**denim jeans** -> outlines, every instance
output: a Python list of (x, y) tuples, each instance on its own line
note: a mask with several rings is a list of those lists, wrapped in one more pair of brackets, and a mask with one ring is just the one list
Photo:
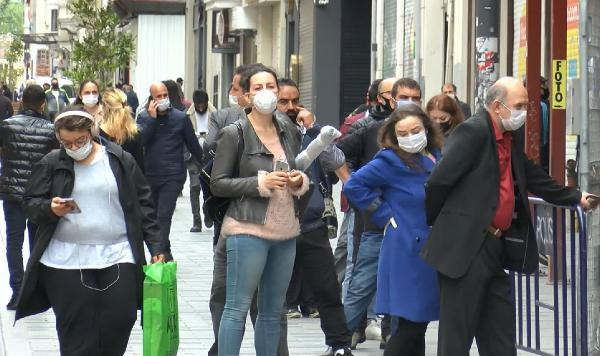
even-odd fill
[(3, 206), (6, 228), (6, 254), (9, 273), (9, 284), (14, 293), (18, 293), (20, 288), (24, 273), (23, 260), (23, 254), (22, 252), (24, 240), (24, 235), (26, 227), (28, 231), (29, 245), (30, 252), (32, 250), (37, 226), (27, 219), (25, 214), (21, 207), (20, 203), (4, 201)]
[(344, 309), (349, 330), (353, 331), (357, 329), (369, 307), (376, 293), (378, 264), (381, 245), (383, 238), (383, 234), (379, 232), (367, 232), (363, 233), (361, 240), (357, 258), (352, 274), (352, 279), (348, 289), (344, 304)]
[(296, 238), (284, 241), (272, 241), (249, 235), (234, 235), (228, 237), (226, 241), (227, 259), (226, 303), (224, 309), (219, 331), (218, 344), (218, 352), (220, 356), (235, 356), (239, 355), (244, 332), (245, 320), (253, 298), (254, 293), (258, 287), (257, 301), (258, 307), (258, 315), (255, 328), (255, 347), (257, 355), (266, 356), (273, 356), (277, 355), (281, 324), (280, 325), (287, 289), (292, 273), (296, 250)]

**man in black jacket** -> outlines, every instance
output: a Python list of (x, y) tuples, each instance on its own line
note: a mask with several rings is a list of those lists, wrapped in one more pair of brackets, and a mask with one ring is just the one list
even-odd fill
[[(383, 125), (384, 121), (396, 107), (407, 105), (420, 105), (421, 99), (421, 92), (419, 84), (411, 78), (402, 78), (398, 80), (394, 78), (389, 78), (382, 81), (379, 86), (379, 92), (376, 105), (370, 108), (369, 116), (358, 121), (352, 125), (347, 134), (337, 145), (346, 156), (346, 160), (352, 169), (356, 170), (369, 162), (380, 149), (377, 141), (379, 128)], [(383, 230), (372, 223), (368, 214), (356, 214), (354, 228), (355, 238), (353, 246), (354, 250), (355, 262), (344, 305), (348, 329), (354, 332), (352, 346), (355, 347), (357, 343), (365, 340), (364, 332), (358, 330), (376, 291), (377, 270), (380, 246), (383, 239)], [(373, 319), (373, 314), (369, 317)]]
[(14, 310), (23, 277), (23, 262), (22, 251), (25, 230), (27, 227), (29, 238), (29, 248), (33, 248), (33, 240), (37, 227), (27, 219), (21, 207), (26, 184), (29, 179), (33, 165), (58, 145), (53, 128), (53, 124), (42, 115), (45, 99), (44, 90), (38, 85), (30, 85), (23, 92), (23, 111), (17, 115), (0, 122), (1, 171), (0, 180), (0, 197), (3, 201), (3, 205), (6, 227), (6, 236), (7, 260), (10, 277), (9, 283), (13, 293), (7, 306), (8, 310)]
[(185, 113), (171, 107), (166, 86), (159, 82), (151, 85), (150, 92), (152, 98), (147, 109), (139, 115), (138, 119), (145, 151), (145, 173), (149, 184), (152, 190), (152, 194), (157, 212), (157, 219), (159, 223), (161, 235), (170, 254), (170, 241), (169, 237), (172, 218), (178, 197), (186, 180), (187, 171), (184, 159), (184, 145), (191, 154), (198, 162), (202, 162), (203, 153), (191, 123)]
[[(584, 208), (589, 209), (588, 194), (558, 184), (540, 167), (528, 159), (524, 152), (524, 125), (528, 100), (527, 91), (519, 81), (513, 78), (501, 78), (489, 89), (485, 102), (485, 108), (456, 128), (444, 146), (442, 157), (426, 184), (426, 206), (428, 223), (433, 226), (429, 238), (421, 252), (421, 257), (439, 272), (440, 298), (440, 317), (438, 347), (438, 356), (467, 356), (475, 336), (480, 355), (516, 355), (514, 302), (509, 276), (503, 269), (517, 270), (526, 273), (533, 273), (539, 267), (536, 240), (530, 219), (528, 196), (529, 191), (551, 203), (566, 206), (580, 203)], [(504, 249), (514, 239), (522, 240), (517, 249)], [(511, 240), (503, 239), (505, 233), (510, 234)]]

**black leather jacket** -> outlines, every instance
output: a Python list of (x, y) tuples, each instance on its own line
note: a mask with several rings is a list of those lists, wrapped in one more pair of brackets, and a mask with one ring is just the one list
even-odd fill
[[(239, 136), (237, 127), (233, 124), (222, 129), (219, 134), (214, 162), (212, 169), (210, 188), (214, 195), (232, 199), (226, 215), (240, 221), (264, 225), (269, 199), (260, 196), (258, 188), (258, 171), (263, 170), (269, 172), (273, 171), (273, 154), (268, 151), (257, 136), (252, 126), (248, 120), (240, 120), (235, 123), (241, 125), (243, 136), (243, 152), (239, 161), (237, 149)], [(302, 134), (298, 128), (289, 120), (274, 116), (273, 120), (279, 133), (279, 138), (289, 163), (290, 170), (295, 168), (294, 160), (301, 149)], [(294, 198), (296, 216), (300, 215), (298, 198)], [(239, 172), (236, 177), (235, 171)]]
[(30, 177), (34, 165), (54, 148), (59, 147), (54, 131), (53, 124), (38, 113), (29, 110), (0, 122), (0, 147), (2, 148), (1, 159), (0, 190), (0, 199), (13, 202), (21, 202), (25, 190), (25, 186)]

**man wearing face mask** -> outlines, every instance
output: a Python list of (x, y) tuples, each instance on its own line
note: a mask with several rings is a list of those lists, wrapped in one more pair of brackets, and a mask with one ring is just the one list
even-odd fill
[[(201, 146), (204, 146), (204, 142), (208, 131), (208, 116), (217, 110), (214, 107), (209, 101), (208, 94), (203, 90), (196, 90), (193, 94), (193, 104), (186, 113), (192, 124), (195, 133)], [(188, 151), (186, 154), (187, 165), (190, 181), (190, 199), (193, 218), (193, 225), (189, 232), (202, 232), (202, 219), (200, 213), (200, 191), (204, 192), (203, 196), (206, 198), (209, 187), (204, 185), (199, 178), (202, 167), (201, 163), (191, 157)], [(206, 225), (210, 228), (213, 221), (205, 220)]]
[(456, 86), (452, 83), (446, 83), (442, 88), (442, 93), (449, 96), (455, 100), (459, 105), (463, 113), (465, 120), (471, 117), (471, 115), (472, 115), (470, 106), (467, 103), (460, 101), (456, 94), (457, 90)]
[[(296, 241), (296, 257), (293, 275), (288, 292), (288, 307), (296, 307), (300, 302), (300, 290), (305, 287), (313, 294), (321, 321), (321, 326), (326, 338), (326, 343), (330, 348), (326, 354), (333, 354), (350, 346), (351, 335), (346, 326), (343, 304), (341, 300), (341, 286), (337, 279), (333, 255), (329, 241), (327, 224), (323, 219), (323, 215), (326, 208), (325, 200), (331, 196), (332, 186), (337, 181), (334, 172), (344, 165), (345, 161), (343, 153), (336, 146), (332, 145), (319, 155), (307, 170), (316, 188), (309, 191), (310, 197), (300, 219), (300, 228), (301, 232)], [(280, 79), (277, 106), (278, 111), (285, 114), (294, 124), (303, 129), (302, 149), (305, 149), (319, 134), (321, 129), (319, 125), (314, 124), (314, 115), (299, 105), (300, 94), (297, 84), (289, 79)]]
[(199, 162), (202, 162), (202, 149), (199, 143), (191, 122), (187, 117), (185, 113), (171, 107), (166, 86), (161, 81), (150, 85), (150, 99), (147, 110), (138, 115), (138, 125), (140, 129), (145, 150), (144, 157), (145, 173), (151, 188), (156, 209), (161, 235), (170, 254), (170, 245), (169, 238), (172, 216), (174, 212), (178, 196), (182, 189), (186, 179), (186, 166), (184, 160), (184, 146), (190, 152), (192, 157)]
[(59, 88), (59, 84), (58, 79), (52, 77), (51, 83), (51, 87), (47, 90), (45, 94), (46, 98), (46, 103), (45, 107), (46, 113), (49, 119), (53, 121), (58, 112), (60, 112), (69, 105), (69, 99), (67, 94), (64, 90)]
[(520, 81), (507, 76), (498, 81), (487, 92), (484, 109), (455, 129), (446, 142), (443, 157), (432, 172), (426, 185), (426, 210), (428, 225), (432, 226), (429, 237), (421, 251), (421, 257), (438, 272), (440, 291), (440, 312), (438, 356), (467, 356), (475, 336), (480, 355), (516, 355), (514, 301), (510, 278), (505, 269), (529, 274), (538, 270), (538, 257), (535, 234), (532, 227), (528, 201), (528, 192), (553, 204), (568, 206), (579, 204), (585, 209), (591, 208), (587, 193), (559, 185), (539, 166), (527, 158), (524, 151), (524, 126), (529, 95)]
[[(346, 161), (352, 170), (357, 170), (370, 161), (380, 149), (378, 142), (378, 133), (386, 118), (391, 114), (394, 109), (412, 105), (421, 105), (421, 92), (419, 84), (411, 78), (389, 78), (383, 80), (379, 85), (379, 93), (377, 97), (377, 105), (371, 108), (369, 117), (359, 120), (350, 127), (347, 135), (337, 144), (346, 157)], [(376, 285), (370, 284), (372, 280), (376, 279), (379, 251), (383, 237), (383, 229), (372, 223), (368, 214), (355, 214), (353, 254), (356, 258), (352, 274), (352, 279), (348, 288), (344, 306), (348, 329), (354, 332), (352, 339), (353, 349), (357, 343), (365, 341), (366, 337), (363, 330), (365, 326), (363, 320), (375, 293)], [(370, 312), (368, 318), (374, 322), (376, 316)]]
[(218, 110), (209, 115), (208, 132), (206, 137), (204, 149), (205, 156), (209, 157), (208, 152), (216, 150), (216, 143), (219, 131), (226, 126), (240, 119), (245, 119), (246, 115), (244, 109), (251, 106), (247, 96), (243, 95), (247, 92), (241, 85), (244, 74), (257, 65), (253, 64), (243, 65), (236, 68), (234, 72), (234, 76), (229, 91), (229, 107)]

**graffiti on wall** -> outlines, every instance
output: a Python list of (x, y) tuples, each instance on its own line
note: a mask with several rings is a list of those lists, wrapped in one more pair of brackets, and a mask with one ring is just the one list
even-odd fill
[(475, 107), (480, 109), (484, 104), (484, 99), (487, 91), (499, 77), (498, 37), (482, 37), (484, 36), (476, 38), (476, 63), (477, 67), (476, 86), (477, 90), (475, 98)]

